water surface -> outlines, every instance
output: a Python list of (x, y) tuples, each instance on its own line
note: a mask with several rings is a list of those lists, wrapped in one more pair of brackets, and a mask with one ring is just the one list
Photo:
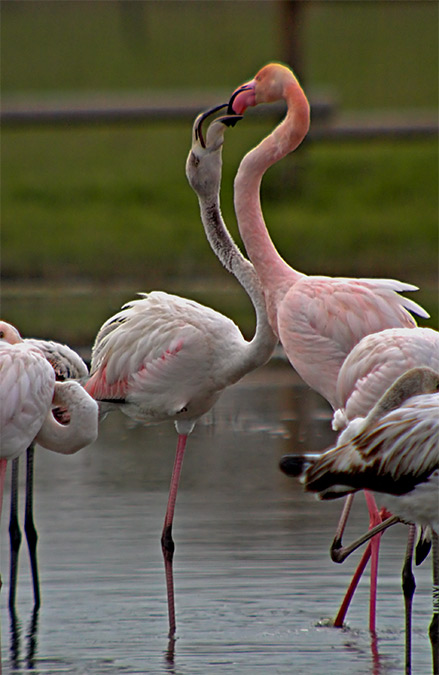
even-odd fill
[[(360, 554), (340, 566), (330, 561), (328, 551), (342, 504), (318, 502), (278, 470), (278, 459), (286, 452), (299, 449), (320, 450), (334, 438), (329, 426), (330, 412), (326, 402), (302, 385), (289, 366), (279, 364), (261, 369), (225, 392), (212, 413), (199, 423), (188, 442), (174, 524), (177, 633), (175, 644), (168, 644), (166, 595), (160, 539), (176, 442), (174, 426), (134, 427), (119, 412), (106, 417), (96, 444), (68, 458), (37, 448), (35, 515), (38, 526), (42, 605), (37, 617), (32, 617), (32, 593), (26, 550), (22, 550), (16, 621), (13, 625), (7, 609), (8, 567), (7, 517), (9, 494), (5, 494), (1, 547), (1, 567), (4, 583), (1, 600), (3, 673), (61, 674), (66, 675), (166, 674), (179, 675), (319, 673), (403, 673), (404, 658), (403, 603), (400, 588), (400, 571), (406, 543), (406, 526), (398, 525), (384, 535), (380, 563), (377, 642), (372, 644), (368, 628), (368, 575), (362, 582), (347, 617), (347, 628), (340, 630), (319, 625), (319, 620), (334, 616)], [(431, 673), (431, 657), (427, 631), (431, 616), (431, 564), (429, 559), (416, 571), (417, 585), (414, 608), (413, 673)], [(358, 495), (349, 527), (349, 538), (359, 535), (368, 524), (363, 498)]]

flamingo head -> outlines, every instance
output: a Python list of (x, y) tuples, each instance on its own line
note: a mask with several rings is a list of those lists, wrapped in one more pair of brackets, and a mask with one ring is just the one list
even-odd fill
[(411, 369), (407, 371), (396, 380), (386, 392), (383, 397), (391, 400), (395, 400), (399, 403), (413, 396), (424, 394), (436, 393), (439, 392), (439, 374), (429, 367), (424, 366)]
[(242, 115), (248, 107), (256, 106), (261, 103), (269, 103), (278, 101), (287, 98), (287, 91), (292, 85), (295, 89), (299, 88), (302, 91), (298, 82), (292, 71), (287, 67), (278, 63), (270, 63), (259, 70), (254, 79), (242, 85), (235, 90), (229, 102), (228, 111), (228, 115), (233, 113)]
[(224, 134), (226, 127), (235, 125), (242, 117), (233, 113), (216, 118), (209, 124), (206, 133), (203, 129), (203, 124), (207, 118), (228, 105), (223, 104), (198, 115), (193, 125), (192, 138), (192, 145), (186, 163), (186, 175), (192, 188), (200, 197), (219, 190), (221, 176), (222, 160), (221, 153), (224, 140)]
[(10, 344), (16, 344), (22, 342), (22, 338), (21, 338), (20, 334), (16, 328), (10, 324), (4, 321), (0, 321), (0, 339)]

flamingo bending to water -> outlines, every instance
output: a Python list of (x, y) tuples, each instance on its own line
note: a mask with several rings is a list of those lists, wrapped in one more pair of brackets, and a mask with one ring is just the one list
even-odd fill
[[(306, 490), (318, 493), (320, 499), (333, 499), (361, 489), (373, 490), (384, 505), (395, 515), (345, 549), (344, 557), (377, 532), (398, 521), (412, 523), (432, 531), (433, 545), (433, 618), (430, 629), (435, 674), (439, 667), (439, 539), (439, 515), (438, 504), (439, 482), (439, 373), (426, 366), (408, 370), (391, 385), (365, 418), (355, 418), (339, 436), (336, 446), (319, 456), (299, 455), (287, 455), (281, 461), (281, 470), (290, 475), (301, 476)], [(415, 586), (411, 568), (415, 530), (412, 526), (403, 569), (403, 584), (406, 612), (406, 672), (411, 672), (411, 619), (412, 599)]]
[[(384, 330), (364, 337), (353, 349), (345, 360), (340, 370), (337, 382), (337, 397), (341, 404), (340, 408), (334, 412), (332, 427), (336, 430), (340, 431), (356, 418), (366, 416), (375, 404), (398, 377), (411, 368), (425, 366), (439, 372), (439, 333), (431, 328), (396, 328)], [(334, 625), (338, 627), (342, 626), (351, 600), (363, 570), (371, 554), (371, 547), (369, 544), (359, 564), (346, 596), (334, 621)], [(353, 493), (346, 500), (331, 550), (331, 554), (336, 561), (341, 561), (338, 549), (353, 499)], [(408, 585), (404, 588), (406, 602), (411, 602), (412, 589)], [(421, 558), (422, 537), (417, 552)]]
[[(410, 311), (428, 319), (428, 314), (416, 303), (400, 295), (400, 292), (418, 290), (414, 285), (390, 279), (349, 278), (307, 275), (295, 270), (282, 259), (271, 240), (264, 221), (260, 200), (261, 181), (267, 169), (299, 146), (309, 130), (309, 105), (306, 97), (291, 69), (275, 63), (263, 67), (252, 80), (236, 89), (229, 102), (229, 112), (243, 114), (248, 107), (284, 99), (287, 104), (287, 116), (275, 129), (242, 159), (235, 179), (234, 200), (239, 230), (248, 255), (255, 267), (263, 288), (270, 325), (280, 341), (291, 364), (307, 384), (326, 398), (333, 408), (337, 409), (341, 404), (337, 397), (336, 385), (341, 366), (352, 349), (364, 336), (392, 327), (414, 328), (416, 323)], [(375, 630), (375, 611), (376, 575), (372, 574), (370, 629)], [(369, 505), (372, 524), (380, 516), (372, 501)], [(378, 556), (378, 541), (373, 542), (373, 564), (375, 569)]]
[(174, 550), (172, 527), (179, 480), (187, 438), (199, 418), (211, 409), (225, 388), (241, 379), (245, 374), (267, 362), (277, 342), (267, 320), (263, 293), (252, 265), (243, 256), (229, 235), (221, 216), (219, 201), (224, 125), (239, 119), (235, 116), (220, 118), (211, 123), (204, 140), (202, 125), (207, 113), (196, 118), (193, 129), (193, 140), (186, 166), (187, 177), (199, 200), (202, 220), (210, 245), (228, 271), (232, 272), (247, 292), (255, 309), (257, 323), (255, 335), (251, 341), (246, 341), (233, 321), (212, 309), (191, 300), (157, 291), (148, 293), (124, 306), (121, 311), (106, 321), (98, 332), (92, 352), (91, 373), (86, 389), (103, 406), (119, 407), (122, 412), (140, 422), (153, 424), (172, 419), (179, 434), (162, 537), (162, 547), (166, 574), (170, 638), (174, 635), (176, 628), (172, 561)]

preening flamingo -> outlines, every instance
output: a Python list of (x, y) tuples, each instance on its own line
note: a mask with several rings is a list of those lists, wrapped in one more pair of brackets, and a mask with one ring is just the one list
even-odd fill
[[(41, 351), (54, 370), (56, 381), (75, 380), (85, 380), (88, 375), (88, 369), (84, 361), (76, 352), (66, 345), (53, 341), (29, 338), (24, 340), (24, 344), (34, 346)], [(34, 593), (34, 607), (38, 608), (40, 604), (40, 597), (38, 567), (36, 550), (38, 537), (33, 519), (33, 478), (35, 445), (33, 442), (26, 450), (26, 488), (24, 528), (29, 551)], [(18, 558), (21, 541), (21, 533), (18, 521), (18, 490), (19, 458), (12, 460), (11, 483), (11, 503), (9, 529), (11, 548), (10, 579), (9, 590), (9, 606), (12, 611), (14, 607), (17, 582), (18, 564)], [(90, 428), (91, 437), (94, 441), (96, 426), (95, 421)], [(65, 412), (58, 416), (58, 421), (65, 418)], [(59, 411), (53, 411), (56, 416)]]
[[(357, 418), (351, 421), (339, 437), (336, 446), (319, 456), (288, 455), (281, 460), (281, 468), (290, 475), (301, 475), (306, 490), (318, 493), (321, 499), (332, 499), (360, 489), (372, 490), (379, 494), (379, 500), (395, 515), (344, 550), (344, 557), (377, 532), (399, 520), (418, 525), (433, 532), (433, 618), (430, 629), (435, 674), (439, 666), (439, 548), (438, 544), (439, 524), (438, 496), (439, 492), (439, 373), (427, 367), (420, 367), (409, 370), (399, 377), (383, 395), (365, 418)], [(403, 583), (406, 611), (406, 672), (411, 672), (411, 608), (415, 585), (411, 567), (415, 534), (412, 526), (403, 569)]]
[(353, 349), (345, 360), (339, 372), (336, 389), (340, 408), (335, 411), (332, 425), (334, 430), (340, 431), (352, 420), (359, 416), (364, 417), (373, 407), (396, 378), (411, 368), (428, 366), (439, 373), (439, 331), (425, 327), (417, 327), (412, 329), (402, 328), (387, 329), (364, 337)]
[(102, 406), (111, 405), (139, 422), (156, 423), (170, 420), (174, 421), (178, 436), (176, 454), (162, 536), (162, 547), (166, 574), (170, 638), (174, 635), (176, 627), (172, 562), (174, 550), (172, 527), (179, 480), (187, 439), (198, 419), (213, 406), (224, 389), (269, 360), (277, 342), (266, 317), (263, 293), (252, 265), (242, 255), (229, 235), (221, 216), (219, 200), (224, 125), (237, 120), (236, 116), (221, 118), (210, 123), (205, 141), (201, 125), (208, 114), (202, 114), (194, 122), (192, 146), (186, 165), (187, 176), (200, 201), (202, 220), (210, 245), (228, 271), (232, 272), (247, 292), (255, 309), (257, 326), (253, 339), (247, 342), (233, 321), (212, 309), (191, 300), (157, 291), (148, 293), (124, 306), (121, 311), (106, 321), (98, 332), (92, 352), (91, 373), (86, 389)]
[[(307, 98), (292, 71), (283, 65), (274, 63), (263, 67), (252, 80), (236, 89), (229, 102), (229, 112), (243, 114), (248, 107), (284, 99), (287, 104), (287, 116), (275, 129), (242, 159), (235, 179), (234, 200), (239, 230), (248, 255), (254, 265), (263, 287), (270, 324), (280, 341), (291, 364), (307, 384), (326, 398), (334, 409), (340, 408), (336, 388), (339, 371), (350, 351), (364, 336), (392, 327), (414, 328), (416, 323), (410, 311), (428, 319), (428, 314), (416, 303), (400, 295), (400, 292), (417, 290), (413, 285), (390, 279), (349, 278), (307, 275), (295, 270), (282, 259), (271, 240), (265, 224), (260, 201), (260, 185), (266, 170), (298, 147), (308, 132), (310, 118)], [(372, 584), (371, 608), (373, 608), (376, 579)], [(374, 561), (378, 554), (378, 542), (374, 542)], [(371, 614), (370, 625), (374, 631), (374, 609)], [(370, 519), (379, 517), (375, 507)]]
[[(93, 442), (97, 437), (98, 406), (77, 382), (56, 382), (55, 371), (40, 349), (30, 341), (25, 343), (15, 328), (6, 322), (0, 321), (0, 408), (1, 412), (0, 421), (0, 512), (7, 460), (15, 460), (34, 442), (50, 450), (65, 454), (70, 454)], [(57, 407), (64, 410), (61, 423), (56, 419), (54, 411)], [(39, 580), (34, 576), (34, 593)], [(38, 592), (35, 596), (36, 606), (39, 601)]]
[[(425, 366), (439, 372), (439, 333), (431, 328), (416, 327), (387, 329), (364, 337), (353, 349), (345, 360), (340, 370), (337, 382), (337, 398), (342, 406), (334, 413), (332, 427), (340, 432), (351, 421), (359, 417), (365, 417), (385, 392), (399, 376), (411, 368)], [(372, 552), (370, 544), (363, 555), (346, 596), (334, 621), (334, 626), (342, 626), (351, 599), (366, 564)], [(332, 555), (339, 562), (337, 550), (352, 503), (353, 495), (347, 498), (333, 544)], [(376, 565), (377, 559), (371, 561)]]

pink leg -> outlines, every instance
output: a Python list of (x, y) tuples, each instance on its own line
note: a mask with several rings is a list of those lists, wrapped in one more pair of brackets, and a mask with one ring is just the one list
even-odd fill
[[(378, 563), (380, 540), (382, 535), (380, 532), (370, 540), (371, 552), (370, 592), (369, 615), (369, 632), (376, 633), (376, 609), (377, 587)], [(382, 522), (382, 519), (373, 496), (370, 492), (364, 490), (364, 493), (368, 507), (370, 518), (369, 529)]]
[(343, 627), (345, 617), (351, 601), (362, 575), (371, 555), (371, 544), (370, 542), (365, 550), (358, 566), (353, 576), (342, 603), (334, 621), (334, 627), (338, 628)]
[(187, 439), (187, 435), (179, 434), (174, 465), (171, 481), (166, 514), (161, 540), (162, 550), (164, 559), (168, 602), (169, 628), (169, 636), (171, 637), (175, 634), (176, 626), (173, 575), (173, 558), (175, 547), (172, 535), (172, 527), (178, 487)]
[[(370, 557), (371, 559), (371, 581), (370, 604), (369, 629), (373, 633), (375, 632), (376, 618), (377, 567), (378, 563), (379, 544), (381, 533), (374, 536), (371, 540), (361, 559), (352, 579), (334, 622), (334, 627), (342, 627), (345, 617), (351, 601), (361, 577)], [(370, 516), (370, 524), (369, 529), (379, 524), (390, 515), (385, 509), (378, 511), (375, 501), (371, 493), (364, 491), (365, 496)], [(350, 496), (346, 500), (345, 507), (342, 514), (334, 543), (341, 551), (341, 538), (351, 505)], [(344, 558), (333, 557), (334, 561), (341, 562)]]

